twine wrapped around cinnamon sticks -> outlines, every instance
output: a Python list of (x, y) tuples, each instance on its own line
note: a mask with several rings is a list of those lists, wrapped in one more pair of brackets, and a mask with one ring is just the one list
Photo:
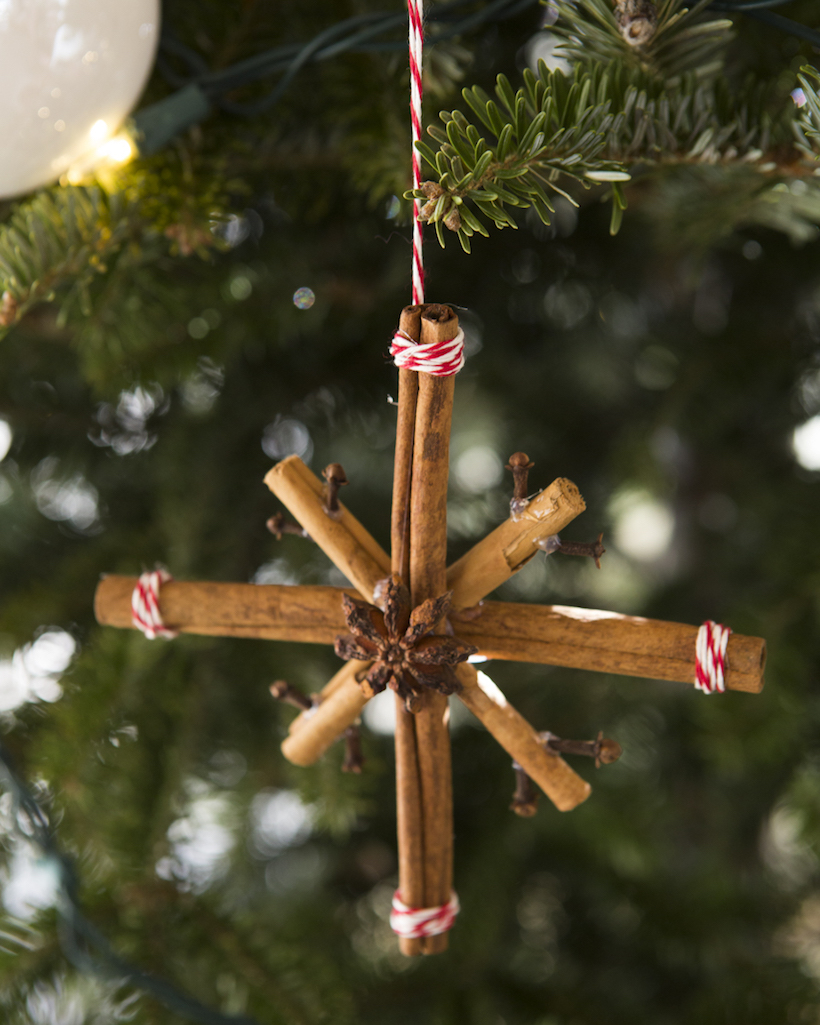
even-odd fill
[[(399, 385), (399, 415), (394, 477), (394, 506), (391, 539), (393, 545), (392, 568), (410, 588), (413, 607), (446, 591), (446, 512), (449, 465), (449, 446), (455, 378), (401, 370)], [(399, 862), (399, 888), (404, 902), (412, 906), (433, 907), (445, 904), (451, 895), (453, 846), (451, 765), (448, 726), (448, 701), (444, 695), (428, 690), (420, 710), (411, 716), (397, 699), (396, 765)], [(458, 332), (458, 319), (450, 307), (431, 305), (406, 309), (400, 322), (400, 330), (411, 339), (428, 345), (454, 338)], [(447, 932), (433, 936), (400, 938), (401, 950), (408, 955), (440, 952), (448, 946)]]

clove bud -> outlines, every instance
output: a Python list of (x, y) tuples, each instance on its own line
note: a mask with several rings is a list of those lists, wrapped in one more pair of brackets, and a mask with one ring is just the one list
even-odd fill
[(326, 482), (324, 490), (324, 510), (331, 518), (338, 519), (341, 513), (338, 498), (339, 487), (349, 484), (344, 470), (340, 463), (331, 463), (323, 470), (322, 475)]
[(348, 727), (344, 732), (345, 750), (341, 771), (347, 773), (361, 774), (364, 763), (364, 758), (361, 746), (361, 735), (359, 726), (354, 724)]
[(522, 817), (531, 817), (536, 814), (539, 797), (538, 791), (533, 781), (526, 772), (517, 762), (513, 762), (513, 766), (516, 776), (516, 785), (510, 809)]
[(586, 756), (594, 758), (596, 768), (600, 768), (604, 764), (612, 764), (620, 758), (623, 752), (622, 747), (615, 741), (604, 737), (601, 730), (594, 741), (571, 740), (559, 738), (547, 730), (538, 734), (540, 740), (546, 748), (560, 754), (573, 754)]
[(279, 512), (266, 521), (266, 527), (279, 541), (285, 533), (298, 536), (305, 538), (309, 537), (308, 533), (297, 524), (288, 520), (283, 513)]
[(314, 700), (290, 685), (287, 681), (282, 680), (278, 680), (270, 685), (270, 693), (276, 699), (299, 709), (302, 711), (307, 711), (313, 708), (315, 704)]
[(517, 452), (510, 456), (508, 463), (505, 468), (512, 472), (514, 485), (513, 496), (510, 505), (511, 512), (514, 517), (524, 510), (528, 501), (528, 477), (529, 471), (534, 465), (525, 452)]

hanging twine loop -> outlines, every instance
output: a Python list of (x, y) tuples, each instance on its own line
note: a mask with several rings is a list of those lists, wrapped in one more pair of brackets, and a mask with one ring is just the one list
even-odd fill
[[(412, 133), (412, 186), (415, 191), (421, 189), (421, 158), (416, 146), (422, 135), (422, 90), (423, 40), (423, 0), (408, 0), (409, 30), (410, 102)], [(413, 198), (412, 279), (412, 304), (417, 305), (424, 303), (424, 274), (422, 245), (423, 227), (420, 218), (421, 200)]]
[(424, 372), (434, 376), (453, 376), (464, 366), (464, 331), (460, 329), (453, 339), (426, 344), (417, 343), (401, 332), (396, 333), (392, 341), (390, 352), (393, 357), (395, 365), (401, 368)]
[(142, 573), (132, 593), (132, 624), (149, 639), (160, 637), (172, 639), (179, 634), (165, 627), (162, 618), (159, 605), (159, 593), (162, 585), (174, 579), (163, 567), (157, 567), (154, 571)]
[(713, 621), (705, 621), (699, 629), (696, 642), (695, 688), (707, 694), (725, 691), (726, 652), (731, 629)]
[(397, 935), (404, 938), (414, 938), (434, 936), (448, 931), (453, 927), (456, 915), (461, 911), (457, 894), (453, 890), (449, 901), (442, 906), (429, 908), (413, 908), (407, 905), (401, 900), (400, 893), (396, 890), (393, 897), (390, 918), (390, 926)]

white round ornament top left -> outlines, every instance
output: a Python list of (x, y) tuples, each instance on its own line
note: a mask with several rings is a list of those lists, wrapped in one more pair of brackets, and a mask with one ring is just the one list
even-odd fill
[(96, 151), (117, 145), (111, 139), (137, 102), (151, 70), (158, 43), (160, 23), (159, 0), (0, 0), (0, 136), (3, 140), (0, 162), (0, 198), (15, 197), (56, 180), (73, 164), (87, 159)]

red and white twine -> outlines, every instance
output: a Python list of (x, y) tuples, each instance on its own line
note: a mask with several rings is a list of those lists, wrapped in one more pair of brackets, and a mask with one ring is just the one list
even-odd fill
[(159, 607), (159, 595), (161, 586), (173, 579), (170, 573), (163, 568), (159, 567), (153, 571), (144, 573), (140, 576), (132, 594), (131, 604), (133, 625), (140, 630), (149, 640), (159, 637), (174, 638), (178, 633), (165, 627)]
[(402, 938), (415, 938), (433, 936), (449, 931), (453, 926), (460, 907), (457, 894), (453, 890), (449, 902), (441, 906), (429, 908), (414, 908), (407, 905), (401, 900), (400, 893), (396, 890), (393, 897), (390, 924), (393, 931)]
[[(423, 0), (408, 0), (409, 29), (410, 105), (412, 129), (412, 183), (414, 191), (421, 189), (421, 158), (416, 146), (422, 135), (422, 89), (423, 39)], [(417, 305), (424, 303), (424, 273), (422, 247), (423, 226), (420, 217), (421, 201), (415, 197), (413, 203), (412, 278), (412, 304)]]
[(464, 366), (464, 333), (460, 328), (457, 335), (452, 339), (426, 344), (417, 343), (400, 331), (395, 334), (390, 349), (395, 365), (402, 368), (426, 373), (435, 376), (452, 376)]
[(725, 691), (726, 652), (731, 629), (713, 621), (705, 621), (699, 629), (696, 641), (695, 687), (707, 694)]

